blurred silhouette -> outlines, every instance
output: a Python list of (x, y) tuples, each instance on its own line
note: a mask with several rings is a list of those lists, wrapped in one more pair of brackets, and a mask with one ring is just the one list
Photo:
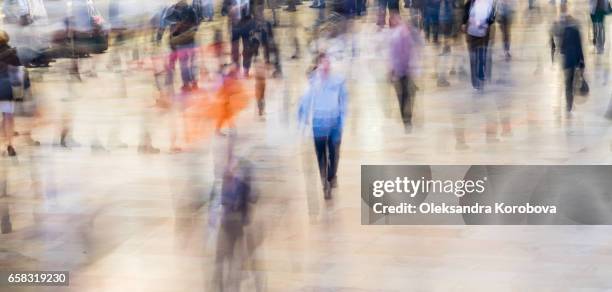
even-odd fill
[(391, 71), (389, 74), (395, 88), (399, 105), (401, 116), (406, 132), (410, 132), (412, 125), (412, 120), (414, 101), (416, 86), (414, 83), (414, 64), (418, 57), (419, 43), (418, 36), (414, 33), (409, 25), (403, 22), (399, 13), (392, 13), (390, 17), (391, 32), (390, 33), (390, 67)]
[(197, 88), (196, 71), (195, 67), (197, 55), (195, 50), (196, 42), (195, 36), (197, 32), (198, 26), (197, 14), (193, 7), (188, 4), (186, 0), (180, 0), (175, 4), (166, 9), (162, 21), (165, 24), (158, 33), (158, 41), (163, 35), (164, 28), (169, 28), (169, 43), (172, 51), (169, 57), (166, 72), (167, 75), (166, 84), (172, 88), (174, 83), (174, 72), (177, 60), (179, 61), (182, 83), (181, 91), (186, 92)]
[(440, 4), (439, 20), (440, 26), (439, 30), (443, 38), (442, 49), (437, 60), (438, 63), (436, 67), (437, 86), (442, 87), (450, 86), (450, 84), (447, 78), (447, 72), (449, 72), (449, 65), (451, 57), (451, 44), (454, 34), (453, 30), (454, 10), (454, 0), (442, 0)]
[(584, 57), (582, 47), (580, 30), (577, 22), (572, 16), (567, 13), (567, 6), (564, 4), (560, 4), (560, 17), (553, 25), (551, 38), (551, 49), (554, 54), (558, 50), (562, 57), (563, 67), (565, 79), (565, 86), (566, 108), (568, 113), (572, 111), (574, 103), (574, 94), (576, 78), (578, 73), (583, 80), (583, 74), (585, 66)]
[(282, 73), (280, 52), (276, 41), (272, 22), (267, 21), (263, 16), (255, 18), (255, 26), (251, 34), (249, 41), (251, 47), (251, 51), (254, 58), (259, 57), (259, 49), (263, 49), (263, 55), (266, 66), (272, 65), (274, 69), (273, 74), (274, 77), (279, 77)]
[(497, 21), (499, 25), (502, 36), (503, 43), (503, 47), (506, 61), (509, 61), (511, 58), (510, 50), (511, 36), (511, 28), (515, 7), (515, 3), (511, 0), (502, 0), (497, 3)]
[[(238, 68), (242, 67), (244, 76), (248, 76), (251, 64), (253, 53), (253, 48), (251, 40), (251, 34), (256, 29), (256, 23), (253, 14), (253, 8), (247, 0), (232, 0), (229, 10), (229, 29), (231, 36), (231, 52), (232, 62), (236, 64)], [(242, 53), (240, 53), (240, 46), (242, 43)]]
[(244, 82), (240, 80), (239, 69), (236, 65), (231, 65), (226, 76), (224, 76), (221, 86), (216, 94), (216, 99), (211, 109), (211, 113), (215, 123), (215, 127), (217, 134), (223, 134), (222, 129), (226, 127), (230, 129), (230, 130), (234, 128), (234, 119), (237, 114), (248, 105), (250, 95), (245, 86)]
[(316, 66), (309, 77), (309, 86), (306, 92), (300, 101), (298, 116), (302, 125), (311, 125), (313, 133), (316, 153), (321, 180), (323, 187), (325, 199), (331, 199), (332, 191), (337, 185), (337, 178), (336, 174), (339, 162), (340, 148), (343, 127), (345, 121), (348, 102), (348, 94), (346, 89), (345, 80), (339, 76), (331, 74), (331, 62), (325, 53), (320, 53), (317, 57), (316, 62)]
[(611, 8), (609, 0), (589, 0), (589, 8), (590, 16), (592, 24), (593, 36), (593, 45), (595, 46), (597, 54), (602, 54), (604, 50), (605, 42), (605, 16), (611, 12)]
[(490, 0), (467, 0), (465, 7), (465, 12), (463, 20), (463, 28), (466, 33), (468, 47), (470, 59), (471, 75), (472, 86), (478, 90), (483, 90), (487, 72), (491, 65), (488, 61), (489, 36), (491, 25), (494, 21), (496, 16), (494, 1)]
[(439, 37), (440, 23), (440, 10), (442, 6), (441, 0), (426, 0), (424, 10), (424, 30), (427, 41), (431, 41), (435, 44), (438, 44)]
[(252, 186), (253, 165), (247, 160), (233, 156), (232, 150), (230, 150), (230, 160), (224, 172), (221, 190), (221, 214), (219, 230), (215, 263), (215, 269), (213, 281), (214, 291), (240, 291), (241, 282), (242, 261), (247, 259), (249, 252), (246, 248), (250, 246), (245, 242), (245, 227), (250, 224), (251, 216), (251, 205), (257, 201), (257, 195)]
[[(465, 65), (469, 63), (469, 56), (464, 56), (466, 55), (457, 53), (463, 46), (463, 29), (462, 31), (464, 13), (465, 13), (464, 1), (460, 0), (452, 0), (453, 12), (453, 16), (451, 32), (451, 38), (455, 48), (454, 53), (451, 51), (452, 47), (448, 47), (448, 51), (443, 47), (443, 54), (450, 54), (451, 58), (450, 62), (451, 62), (449, 73), (449, 75), (456, 75), (461, 80), (467, 79), (468, 75)], [(442, 86), (446, 85), (443, 81)]]
[(0, 31), (0, 110), (2, 113), (2, 123), (3, 135), (5, 140), (7, 152), (9, 156), (16, 156), (17, 154), (13, 145), (14, 127), (14, 114), (15, 110), (13, 90), (12, 86), (16, 82), (10, 78), (9, 71), (11, 66), (21, 66), (16, 50), (8, 45), (9, 41), (9, 35), (4, 31)]
[[(76, 76), (81, 81), (81, 73), (85, 73), (90, 77), (97, 77), (95, 58), (90, 58), (91, 54), (99, 54), (104, 52), (108, 49), (109, 29), (109, 24), (95, 6), (92, 0), (73, 0), (69, 8), (70, 13), (66, 21), (66, 31), (67, 37), (64, 41), (64, 46), (69, 46), (70, 54), (74, 61), (74, 68)], [(85, 59), (89, 64), (89, 68), (85, 67), (79, 63), (85, 63)]]

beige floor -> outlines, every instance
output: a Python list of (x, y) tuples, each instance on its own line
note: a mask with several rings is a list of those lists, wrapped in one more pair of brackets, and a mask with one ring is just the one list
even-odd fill
[[(237, 124), (239, 153), (256, 164), (256, 187), (260, 196), (246, 237), (255, 247), (249, 256), (240, 256), (240, 284), (243, 291), (255, 291), (256, 285), (266, 291), (519, 291), (612, 290), (612, 228), (605, 226), (360, 226), (360, 164), (607, 164), (611, 162), (610, 123), (602, 117), (610, 101), (610, 92), (603, 76), (609, 68), (609, 52), (602, 57), (592, 54), (588, 40), (585, 2), (570, 6), (582, 23), (591, 93), (570, 118), (564, 114), (559, 66), (550, 63), (546, 39), (553, 8), (542, 2), (541, 15), (527, 15), (522, 2), (515, 23), (511, 63), (503, 62), (498, 39), (494, 53), (494, 81), (482, 95), (474, 94), (467, 81), (450, 75), (451, 87), (437, 89), (433, 75), (440, 59), (436, 48), (427, 44), (423, 50), (414, 132), (405, 135), (392, 88), (386, 81), (385, 31), (378, 32), (373, 24), (374, 10), (356, 25), (356, 58), (346, 51), (336, 53), (335, 69), (347, 77), (350, 94), (349, 116), (343, 139), (338, 189), (329, 203), (322, 200), (311, 141), (298, 130), (295, 120), (296, 103), (306, 84), (305, 74), (310, 58), (306, 52), (299, 61), (288, 60), (292, 50), (286, 27), (279, 30), (286, 78), (268, 81), (266, 120), (256, 118), (254, 103), (242, 113)], [(201, 146), (176, 155), (168, 153), (169, 129), (174, 128), (171, 115), (161, 114), (151, 106), (156, 95), (151, 72), (131, 70), (123, 75), (107, 70), (107, 54), (95, 57), (98, 77), (84, 76), (82, 82), (71, 81), (66, 73), (67, 61), (59, 61), (35, 83), (36, 93), (45, 104), (45, 121), (33, 134), (44, 145), (33, 149), (18, 143), (19, 159), (1, 158), (8, 196), (0, 198), (0, 212), (12, 220), (12, 233), (0, 235), (0, 270), (70, 270), (71, 286), (47, 291), (215, 291), (211, 287), (217, 238), (218, 201), (208, 199), (227, 139), (215, 136), (203, 142)], [(485, 142), (486, 121), (497, 121), (502, 114), (511, 118), (512, 136), (500, 136), (497, 143)], [(55, 146), (62, 117), (71, 117), (75, 139), (83, 145), (68, 151)], [(143, 124), (152, 129), (154, 144), (162, 149), (161, 155), (138, 155), (136, 149)], [(88, 144), (96, 137), (106, 145), (114, 132), (129, 148), (109, 148), (109, 152), (93, 154)], [(466, 63), (464, 43), (460, 40), (453, 48), (452, 62)], [(303, 5), (296, 17), (304, 28), (315, 13)], [(455, 150), (457, 130), (464, 131), (469, 150)], [(209, 23), (202, 32), (202, 39), (210, 39)], [(329, 46), (331, 50), (344, 47), (341, 43)], [(301, 28), (300, 37), (303, 47), (306, 40)], [(290, 22), (283, 11), (282, 22)], [(21, 291), (2, 287), (1, 291)], [(86, 60), (81, 68), (91, 66)]]

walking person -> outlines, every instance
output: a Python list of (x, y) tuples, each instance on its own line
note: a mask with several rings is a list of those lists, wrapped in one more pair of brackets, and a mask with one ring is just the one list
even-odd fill
[(574, 86), (577, 74), (583, 75), (585, 65), (583, 51), (581, 41), (581, 35), (577, 20), (567, 13), (567, 8), (566, 4), (560, 4), (560, 10), (561, 14), (559, 20), (554, 23), (551, 36), (551, 49), (554, 54), (558, 50), (563, 59), (563, 64), (565, 88), (566, 105), (566, 109), (569, 114), (572, 111), (574, 102)]
[(406, 132), (410, 132), (412, 125), (412, 118), (414, 102), (415, 86), (413, 80), (413, 71), (417, 47), (419, 42), (409, 25), (403, 22), (398, 12), (391, 15), (390, 21), (392, 29), (390, 39), (390, 67), (391, 69), (390, 76), (396, 91), (400, 109), (401, 116)]
[(597, 54), (602, 54), (604, 49), (605, 39), (605, 18), (606, 14), (610, 13), (610, 4), (609, 0), (590, 0), (589, 3), (591, 22), (592, 20), (593, 36), (593, 43), (596, 49)]
[(448, 81), (447, 74), (451, 61), (451, 46), (454, 36), (453, 37), (454, 0), (440, 0), (440, 32), (442, 36), (442, 50), (437, 59), (436, 65), (437, 85), (439, 87), (446, 87), (450, 86), (450, 82)]
[(467, 0), (465, 7), (462, 29), (466, 32), (467, 42), (469, 52), (471, 72), (471, 79), (473, 88), (479, 91), (483, 90), (487, 73), (489, 70), (488, 53), (490, 29), (491, 25), (495, 20), (495, 9), (493, 0)]
[(177, 60), (179, 61), (181, 72), (182, 84), (182, 91), (186, 92), (197, 89), (197, 83), (194, 65), (197, 64), (195, 51), (196, 43), (195, 37), (198, 27), (197, 13), (192, 6), (188, 4), (186, 0), (181, 0), (166, 10), (163, 20), (164, 25), (162, 25), (161, 29), (158, 33), (158, 41), (160, 41), (163, 35), (163, 31), (168, 24), (170, 29), (169, 43), (172, 51), (169, 57), (167, 68), (167, 78), (166, 82), (168, 86), (172, 87), (174, 82), (174, 72)]
[[(253, 8), (247, 0), (237, 0), (231, 4), (229, 11), (229, 29), (231, 36), (231, 56), (232, 62), (238, 66), (239, 69), (242, 64), (244, 76), (248, 77), (252, 59), (252, 45), (250, 41), (251, 33), (255, 30), (256, 24), (253, 15)], [(242, 53), (240, 53), (240, 43), (242, 43)]]
[(263, 15), (260, 14), (255, 16), (255, 24), (254, 28), (250, 34), (249, 41), (251, 53), (251, 57), (254, 59), (259, 56), (259, 49), (261, 48), (263, 52), (263, 56), (266, 66), (271, 65), (274, 67), (273, 76), (277, 77), (282, 74), (282, 70), (280, 61), (281, 59), (278, 45), (277, 44), (272, 23), (264, 18)]
[(300, 102), (298, 116), (302, 125), (311, 125), (313, 132), (316, 154), (319, 167), (319, 171), (323, 187), (325, 199), (331, 199), (332, 188), (337, 187), (337, 170), (339, 162), (339, 157), (343, 126), (344, 127), (348, 101), (348, 96), (346, 88), (345, 80), (339, 76), (331, 75), (331, 67), (330, 60), (326, 54), (322, 53), (317, 56), (315, 68), (311, 74), (309, 87)]
[(215, 266), (212, 284), (213, 291), (239, 291), (241, 284), (241, 275), (242, 269), (240, 263), (246, 259), (244, 247), (249, 245), (249, 241), (245, 244), (247, 229), (252, 217), (253, 207), (257, 200), (257, 195), (253, 187), (253, 166), (247, 159), (235, 157), (233, 153), (232, 145), (230, 144), (228, 164), (225, 168), (223, 175), (221, 191), (221, 212), (219, 230), (216, 247)]
[(499, 0), (497, 7), (497, 15), (498, 13), (497, 21), (499, 25), (502, 36), (505, 60), (510, 62), (511, 56), (510, 52), (511, 30), (511, 26), (513, 18), (514, 13), (515, 5), (512, 0)]
[(17, 154), (13, 146), (14, 126), (14, 113), (15, 109), (12, 83), (9, 74), (10, 66), (20, 66), (20, 62), (16, 50), (8, 45), (9, 41), (9, 35), (4, 31), (0, 31), (0, 111), (2, 114), (2, 132), (5, 139), (6, 147), (8, 156), (16, 156)]
[(440, 26), (440, 18), (441, 0), (426, 0), (425, 2), (424, 26), (424, 30), (427, 41), (431, 41), (435, 44), (438, 45)]

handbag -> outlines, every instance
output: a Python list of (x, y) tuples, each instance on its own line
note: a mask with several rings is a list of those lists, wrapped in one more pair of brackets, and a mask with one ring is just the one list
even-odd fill
[(577, 69), (576, 74), (576, 80), (575, 87), (577, 91), (580, 96), (585, 96), (589, 94), (590, 90), (590, 88), (584, 76), (584, 70), (582, 69)]

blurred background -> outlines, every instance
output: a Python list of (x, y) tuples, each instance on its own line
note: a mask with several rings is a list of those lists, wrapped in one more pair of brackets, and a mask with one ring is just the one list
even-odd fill
[[(313, 0), (155, 0), (3, 0), (0, 40), (0, 110), (2, 117), (0, 172), (0, 269), (9, 271), (70, 270), (70, 287), (0, 288), (7, 291), (348, 291), (546, 290), (610, 289), (612, 228), (605, 226), (361, 226), (360, 166), (364, 164), (449, 165), (510, 164), (611, 164), (610, 47), (606, 40), (610, 3), (606, 0), (555, 1), (541, 0)], [(596, 202), (609, 202), (609, 192), (588, 194)], [(594, 223), (577, 220), (568, 224)]]

